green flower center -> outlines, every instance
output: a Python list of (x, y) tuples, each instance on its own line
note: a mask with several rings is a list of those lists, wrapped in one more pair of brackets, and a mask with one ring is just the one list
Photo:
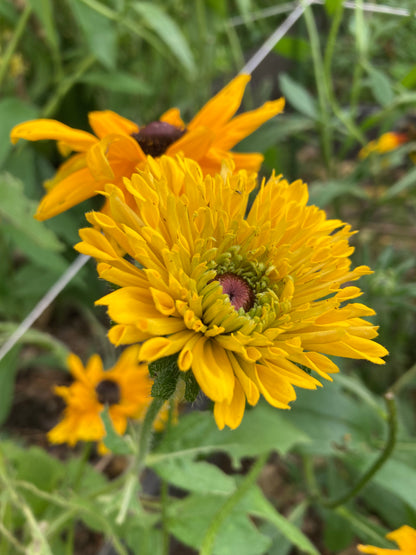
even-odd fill
[(105, 379), (98, 383), (95, 389), (97, 396), (98, 402), (104, 405), (109, 405), (109, 406), (120, 403), (121, 398), (121, 393), (119, 385), (114, 381), (109, 379)]
[(153, 157), (157, 157), (163, 155), (169, 146), (181, 138), (186, 131), (186, 129), (182, 129), (163, 121), (154, 121), (140, 129), (138, 133), (133, 133), (132, 136), (139, 144), (145, 154)]

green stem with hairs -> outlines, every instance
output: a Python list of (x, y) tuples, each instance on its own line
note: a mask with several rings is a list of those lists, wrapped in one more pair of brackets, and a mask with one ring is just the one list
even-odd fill
[(236, 490), (224, 503), (212, 520), (204, 537), (201, 546), (200, 555), (210, 555), (212, 552), (213, 546), (219, 530), (234, 508), (238, 503), (255, 483), (259, 475), (269, 456), (269, 452), (266, 452), (258, 457), (256, 461), (252, 466), (249, 472), (241, 482)]
[(10, 62), (15, 52), (20, 39), (24, 31), (29, 18), (32, 12), (31, 2), (27, 2), (25, 8), (21, 14), (11, 39), (6, 49), (1, 61), (0, 68), (0, 89), (6, 75)]

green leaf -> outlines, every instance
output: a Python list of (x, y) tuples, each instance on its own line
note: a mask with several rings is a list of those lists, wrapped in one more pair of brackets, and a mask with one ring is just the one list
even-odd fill
[(262, 518), (272, 523), (294, 546), (311, 555), (319, 555), (319, 553), (310, 541), (297, 526), (281, 515), (263, 495), (259, 488), (253, 487), (243, 499), (242, 504), (250, 515)]
[(343, 518), (335, 512), (327, 510), (323, 510), (324, 534), (324, 542), (329, 551), (335, 553), (339, 553), (353, 543), (354, 536), (353, 530), (349, 527), (345, 526), (345, 519)]
[[(412, 509), (416, 510), (416, 469), (394, 459), (388, 460), (374, 476), (372, 481), (398, 497), (408, 504)], [(354, 467), (362, 471), (363, 468), (368, 468), (374, 459), (374, 456), (372, 457), (357, 454), (351, 461)]]
[(32, 215), (36, 212), (37, 203), (27, 198), (24, 193), (24, 186), (20, 181), (9, 174), (0, 174), (0, 218), (16, 229), (28, 238), (31, 243), (48, 251), (58, 252), (62, 250), (63, 246), (54, 233), (45, 226), (45, 224), (34, 219)]
[(409, 171), (391, 187), (387, 190), (383, 196), (383, 200), (391, 199), (410, 188), (416, 185), (416, 167)]
[(372, 66), (368, 67), (369, 81), (370, 87), (372, 91), (374, 97), (378, 103), (382, 106), (389, 106), (393, 101), (395, 97), (394, 93), (390, 84), (390, 80), (388, 78), (384, 73), (377, 69)]
[(413, 66), (409, 72), (401, 79), (401, 84), (405, 87), (409, 89), (411, 89), (415, 88), (416, 84), (416, 66)]
[(175, 21), (160, 7), (157, 4), (148, 2), (135, 2), (132, 6), (135, 11), (140, 15), (149, 28), (153, 30), (166, 45), (170, 49), (172, 53), (188, 72), (190, 74), (195, 74), (196, 68), (194, 58), (185, 36)]
[(360, 184), (359, 182), (340, 180), (330, 180), (323, 182), (315, 182), (310, 185), (310, 204), (315, 204), (320, 207), (323, 208), (329, 204), (334, 200), (340, 197), (344, 198), (349, 195), (355, 198), (368, 199), (368, 194)]
[(151, 396), (165, 400), (170, 400), (176, 389), (180, 371), (177, 364), (177, 354), (175, 354), (170, 356), (161, 358), (149, 364), (149, 374), (153, 377), (154, 381), (151, 392)]
[(213, 465), (203, 461), (199, 462), (194, 462), (188, 457), (182, 457), (167, 459), (152, 466), (159, 476), (171, 484), (188, 491), (203, 493), (209, 493), (217, 495), (230, 495), (235, 489), (235, 481), (232, 477), (225, 474), (220, 469)]
[(310, 45), (306, 40), (299, 37), (285, 36), (280, 39), (276, 45), (273, 50), (277, 53), (289, 59), (297, 61), (304, 61), (310, 58), (311, 54)]
[(151, 95), (153, 91), (149, 84), (144, 80), (136, 76), (123, 72), (112, 71), (111, 73), (100, 71), (93, 71), (82, 76), (79, 81), (106, 90), (122, 93), (130, 94), (138, 96)]
[(10, 140), (10, 132), (15, 125), (24, 121), (36, 118), (38, 114), (38, 109), (16, 98), (4, 98), (0, 100), (0, 119), (1, 123), (0, 130), (0, 167), (3, 165), (12, 147)]
[(299, 112), (315, 120), (319, 119), (319, 117), (315, 99), (313, 97), (304, 87), (286, 74), (282, 74), (279, 78), (280, 86), (283, 94), (291, 105)]
[(156, 451), (148, 459), (150, 465), (166, 458), (181, 457), (188, 453), (208, 453), (222, 451), (227, 453), (232, 459), (234, 464), (238, 467), (238, 461), (243, 457), (255, 456), (274, 449), (283, 455), (298, 443), (308, 441), (307, 436), (287, 419), (283, 417), (282, 412), (266, 404), (260, 404), (253, 409), (246, 411), (242, 422), (236, 430), (225, 429), (221, 431), (217, 428), (212, 414), (208, 412), (194, 412), (182, 417), (177, 426), (173, 427), (166, 433)]
[(193, 403), (196, 399), (200, 391), (200, 387), (193, 374), (192, 371), (188, 371), (182, 373), (181, 377), (185, 383), (185, 391), (184, 395), (185, 401), (189, 403)]
[(103, 439), (104, 445), (114, 454), (125, 455), (134, 453), (133, 447), (127, 440), (127, 439), (117, 433), (114, 429), (112, 421), (110, 417), (109, 412), (108, 406), (105, 406), (103, 411), (100, 414), (102, 420), (106, 431), (106, 435)]
[[(269, 550), (268, 555), (287, 555), (293, 551), (293, 542), (288, 539), (287, 535), (281, 532), (277, 523), (273, 523), (269, 521), (266, 521), (259, 526), (261, 531), (271, 537), (273, 542)], [(299, 530), (301, 529), (304, 518), (308, 505), (306, 502), (302, 502), (292, 510), (287, 518), (287, 520)]]
[(59, 37), (56, 31), (56, 25), (54, 21), (53, 12), (53, 6), (51, 0), (29, 0), (30, 3), (40, 21), (41, 21), (46, 38), (53, 52), (59, 57)]
[(72, 0), (68, 4), (84, 35), (90, 50), (103, 65), (110, 70), (115, 68), (116, 64), (117, 46), (117, 28), (113, 21), (109, 19), (99, 11), (100, 5), (98, 2), (92, 4), (95, 8), (85, 4), (82, 0)]
[(12, 405), (14, 388), (15, 376), (18, 368), (17, 363), (21, 346), (16, 346), (8, 352), (0, 361), (0, 425), (4, 423), (8, 416)]
[[(212, 520), (218, 512), (218, 508), (224, 501), (223, 497), (212, 495), (199, 495), (195, 494), (189, 496), (185, 499), (171, 504), (168, 508), (168, 530), (181, 541), (198, 550), (205, 535)], [(213, 555), (260, 555), (266, 553), (271, 541), (258, 531), (241, 506), (237, 505), (229, 516), (224, 522), (218, 533), (213, 550)]]
[(379, 413), (373, 407), (363, 403), (360, 398), (347, 394), (337, 382), (335, 375), (334, 382), (330, 383), (326, 382), (323, 388), (313, 391), (299, 390), (297, 399), (289, 413), (285, 413), (281, 416), (309, 437), (310, 442), (299, 445), (298, 449), (307, 453), (323, 455), (338, 454), (345, 449), (345, 441), (351, 447), (366, 446), (376, 433), (380, 435), (384, 433), (384, 423)]
[(342, 506), (335, 509), (335, 512), (345, 520), (362, 542), (362, 543), (376, 545), (380, 547), (391, 548), (392, 544), (384, 537), (390, 531), (378, 525), (374, 522), (373, 517), (368, 517), (365, 515), (357, 513), (357, 511), (351, 512), (346, 506)]

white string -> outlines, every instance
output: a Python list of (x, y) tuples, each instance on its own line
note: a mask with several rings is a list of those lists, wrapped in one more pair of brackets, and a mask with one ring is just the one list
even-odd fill
[(244, 66), (239, 73), (251, 74), (254, 70), (263, 60), (267, 56), (277, 43), (288, 31), (301, 16), (306, 8), (308, 6), (313, 3), (314, 0), (306, 0), (303, 5), (299, 4), (296, 7), (280, 26), (279, 26)]
[(90, 257), (82, 254), (77, 256), (77, 257), (65, 271), (62, 275), (40, 300), (0, 349), (0, 361), (6, 355), (21, 338), (37, 319), (52, 302), (86, 263)]
[(264, 19), (273, 16), (288, 12), (292, 10), (297, 6), (298, 2), (289, 2), (279, 6), (275, 6), (267, 8), (254, 12), (252, 12), (245, 17), (241, 16), (237, 16), (233, 17), (228, 20), (229, 25), (234, 26), (245, 25), (249, 21), (251, 22), (260, 19)]
[[(268, 8), (250, 13), (247, 17), (237, 16), (229, 19), (229, 24), (232, 26), (237, 26), (245, 24), (249, 21), (250, 22), (270, 17), (291, 11), (297, 4), (297, 2), (290, 2), (285, 4)], [(370, 3), (357, 4), (356, 2), (346, 0), (343, 2), (343, 6), (348, 9), (355, 9), (357, 8), (367, 12), (384, 14), (405, 17), (416, 16), (416, 12), (412, 12), (405, 8), (397, 8), (389, 6)], [(318, 5), (322, 6), (325, 2), (325, 0), (313, 0), (310, 5)]]

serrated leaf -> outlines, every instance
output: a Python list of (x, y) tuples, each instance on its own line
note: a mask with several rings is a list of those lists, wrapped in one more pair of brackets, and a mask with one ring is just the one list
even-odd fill
[(117, 28), (113, 21), (109, 19), (99, 12), (100, 4), (96, 3), (98, 9), (94, 9), (80, 0), (72, 0), (68, 4), (83, 33), (90, 50), (103, 65), (109, 69), (114, 69), (116, 64), (117, 46)]
[(177, 59), (190, 74), (195, 73), (196, 69), (193, 55), (186, 38), (177, 24), (164, 10), (155, 3), (145, 2), (136, 2), (131, 6), (141, 17), (148, 27), (152, 29), (167, 46)]
[(307, 435), (282, 417), (282, 412), (266, 404), (261, 404), (246, 413), (240, 426), (235, 430), (218, 430), (211, 412), (194, 412), (182, 417), (177, 425), (166, 433), (157, 449), (149, 458), (150, 465), (164, 458), (170, 458), (174, 456), (182, 456), (190, 449), (195, 454), (224, 451), (232, 458), (234, 464), (238, 467), (238, 461), (243, 457), (255, 456), (273, 450), (283, 454), (289, 451), (296, 443), (308, 441)]
[(319, 116), (315, 100), (311, 94), (300, 84), (294, 80), (287, 74), (282, 74), (279, 78), (280, 86), (283, 94), (291, 105), (299, 112), (315, 120), (319, 119)]
[(177, 363), (177, 354), (176, 354), (159, 359), (149, 364), (149, 372), (153, 379), (154, 380), (151, 391), (151, 396), (165, 400), (169, 400), (175, 392), (180, 372)]
[(38, 109), (16, 98), (4, 98), (0, 100), (0, 119), (1, 123), (0, 130), (0, 167), (2, 166), (12, 147), (10, 140), (10, 132), (15, 125), (24, 121), (36, 118), (38, 114)]
[(211, 493), (217, 495), (230, 495), (235, 489), (235, 481), (232, 477), (225, 474), (217, 467), (204, 461), (198, 462), (194, 462), (188, 457), (182, 457), (167, 459), (152, 466), (159, 476), (171, 484), (188, 491), (203, 493)]

